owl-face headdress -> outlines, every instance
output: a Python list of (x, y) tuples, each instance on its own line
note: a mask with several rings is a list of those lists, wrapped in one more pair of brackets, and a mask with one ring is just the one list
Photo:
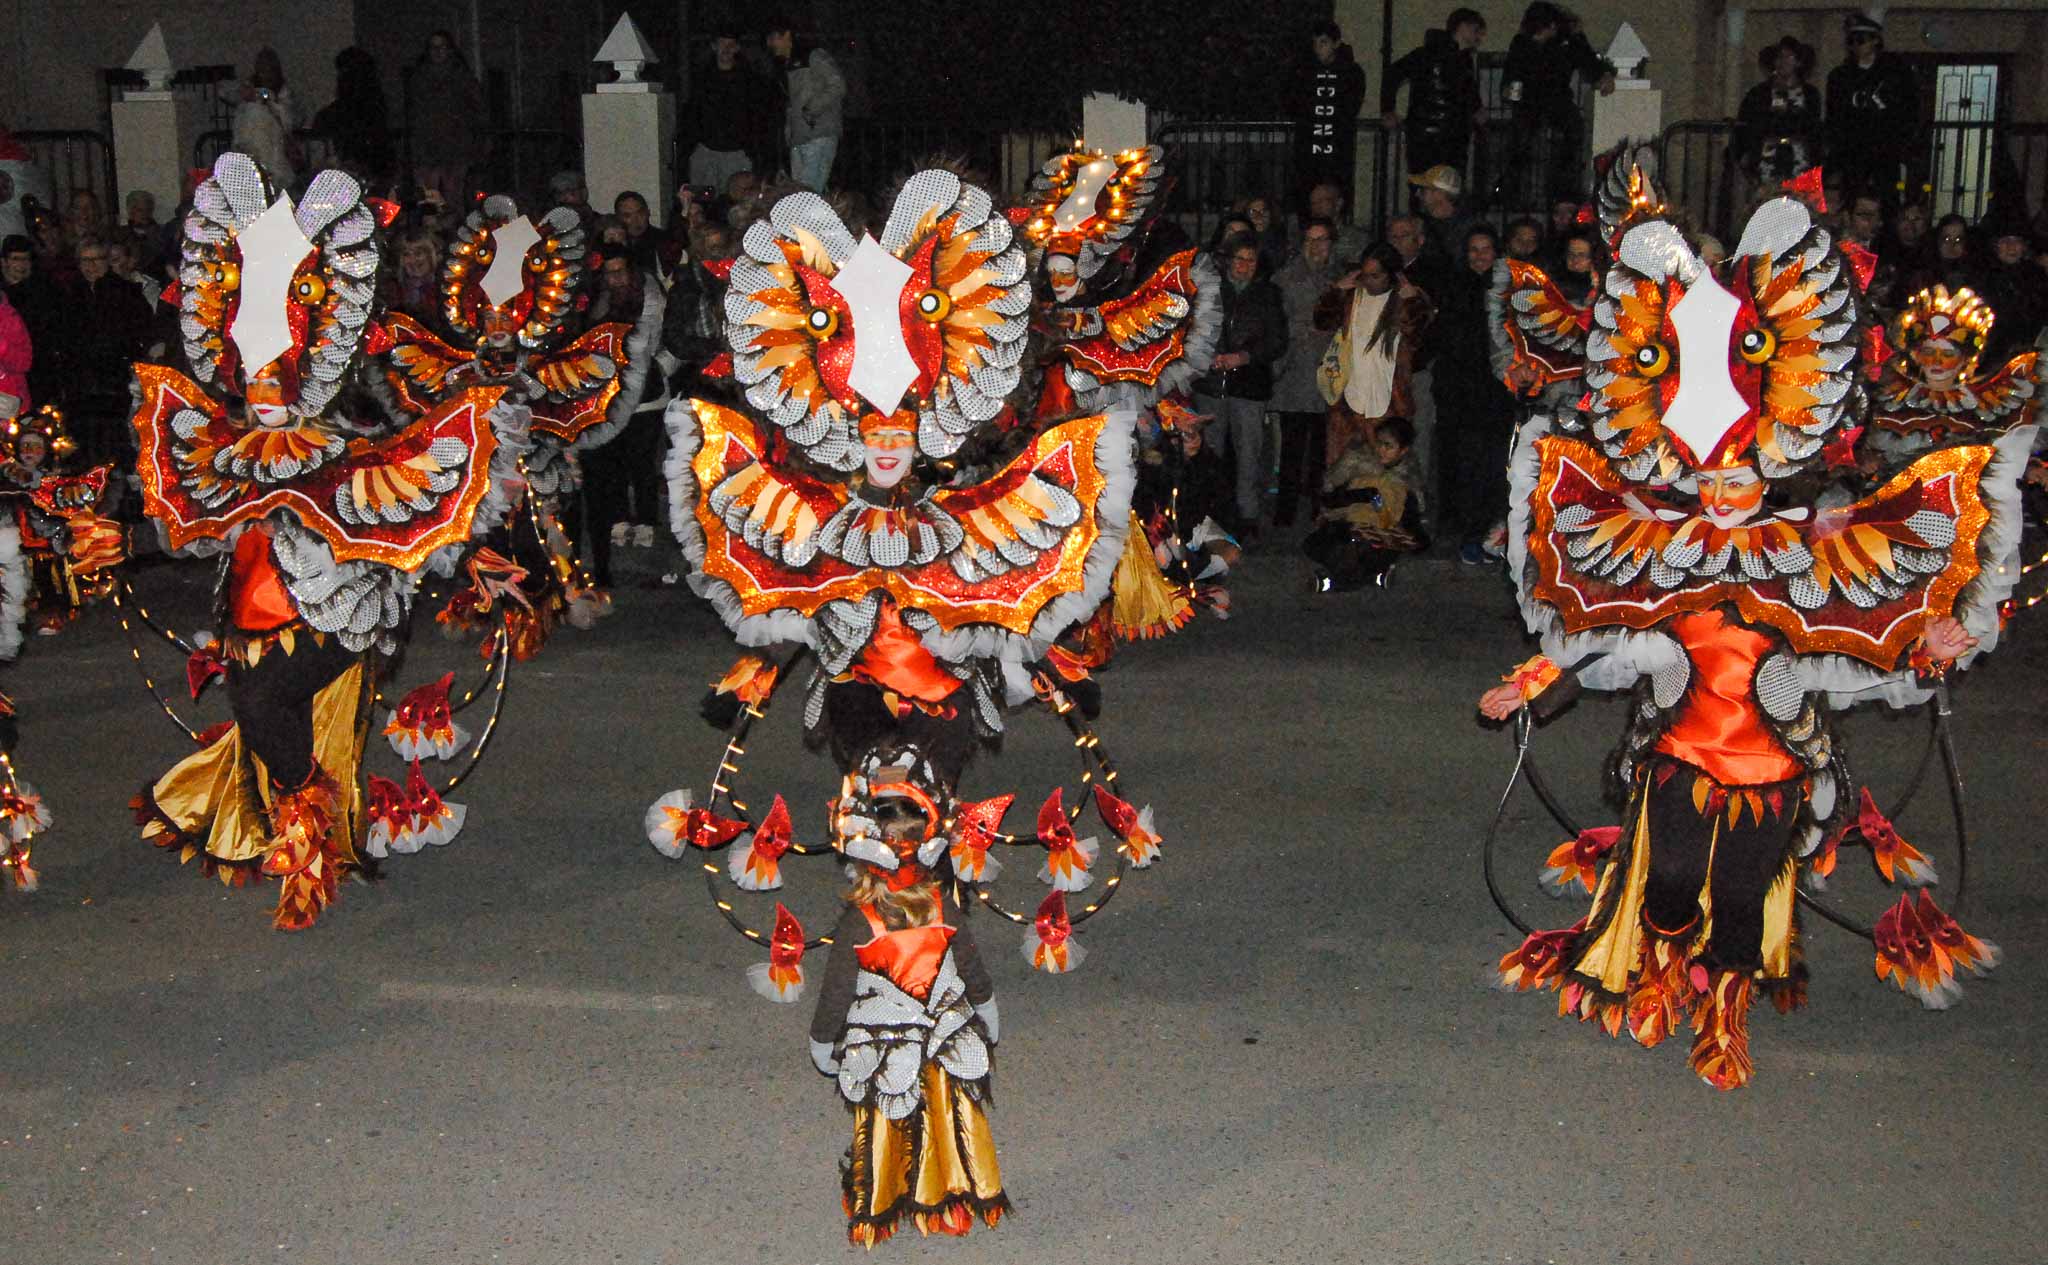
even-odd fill
[[(1118, 257), (1148, 225), (1162, 188), (1164, 152), (1155, 145), (1110, 154), (1081, 148), (1048, 161), (1027, 190), (1023, 231), (1032, 249), (1044, 252), (1054, 287), (1096, 283), (1105, 266)], [(1114, 278), (1102, 277), (1102, 283), (1113, 283)], [(1062, 274), (1073, 279), (1062, 284)]]
[(252, 420), (267, 426), (319, 419), (333, 403), (361, 343), (382, 337), (372, 318), (380, 256), (380, 210), (367, 202), (357, 180), (338, 170), (321, 171), (296, 205), (246, 154), (222, 154), (210, 176), (195, 189), (193, 209), (184, 221), (180, 286), (180, 327), (185, 353), (198, 381), (223, 393), (248, 400)]
[(863, 464), (862, 428), (890, 418), (914, 433), (917, 451), (934, 459), (952, 455), (976, 427), (996, 417), (1019, 378), (1032, 297), (1023, 252), (987, 194), (943, 170), (925, 170), (908, 179), (891, 209), (881, 237), (855, 239), (828, 203), (810, 192), (784, 197), (744, 238), (744, 254), (733, 264), (725, 306), (735, 375), (755, 408), (810, 460), (834, 471), (852, 471)]
[(471, 213), (458, 231), (442, 273), (442, 311), (447, 324), (460, 336), (475, 343), (480, 358), (497, 355), (509, 361), (518, 353), (543, 350), (557, 341), (573, 304), (573, 292), (585, 266), (585, 234), (574, 210), (556, 206), (536, 224), (508, 195), (492, 195)]
[(1995, 315), (1976, 293), (1965, 286), (1952, 294), (1943, 286), (1938, 285), (1915, 294), (1897, 319), (1895, 343), (1915, 360), (1924, 376), (1935, 385), (1947, 386), (1974, 373), (1986, 339), (1994, 325)]
[(1614, 261), (1594, 310), (1586, 345), (1586, 411), (1592, 436), (1625, 479), (1660, 486), (1717, 470), (1752, 466), (1766, 481), (1786, 478), (1819, 462), (1830, 436), (1853, 421), (1858, 408), (1859, 303), (1853, 273), (1828, 232), (1802, 203), (1788, 196), (1767, 201), (1750, 217), (1730, 258), (1710, 269), (1689, 244), (1642, 170), (1625, 159), (1616, 163), (1602, 191), (1602, 220)]

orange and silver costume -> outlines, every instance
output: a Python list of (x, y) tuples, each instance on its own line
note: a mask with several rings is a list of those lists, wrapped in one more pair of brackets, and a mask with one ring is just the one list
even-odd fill
[[(323, 170), (296, 205), (245, 154), (226, 153), (197, 189), (184, 228), (178, 299), (185, 356), (194, 375), (138, 364), (139, 406), (134, 416), (144, 506), (172, 552), (219, 558), (218, 639), (196, 652), (188, 670), (196, 692), (210, 677), (224, 677), (235, 722), (200, 734), (201, 749), (143, 790), (134, 803), (144, 837), (232, 883), (268, 876), (280, 880), (277, 927), (305, 929), (336, 896), (340, 878), (371, 855), (447, 840), (461, 820), (414, 769), (407, 788), (361, 773), (381, 666), (403, 639), (422, 572), (452, 567), (473, 538), (505, 515), (524, 444), (524, 417), (502, 405), (503, 387), (468, 388), (418, 419), (393, 425), (352, 415), (343, 393), (362, 360), (387, 342), (373, 309), (388, 205), (368, 201), (352, 176)], [(400, 749), (456, 751), (444, 695), (431, 687), (408, 698), (385, 731)]]
[[(2034, 430), (2020, 426), (1989, 443), (1960, 440), (1932, 447), (1863, 496), (1818, 489), (1831, 469), (1853, 474), (1852, 436), (1866, 406), (1860, 358), (1865, 322), (1859, 286), (1830, 234), (1796, 198), (1777, 198), (1756, 209), (1724, 264), (1702, 263), (1642, 172), (1620, 158), (1602, 190), (1602, 222), (1615, 262), (1588, 311), (1569, 311), (1538, 269), (1503, 270), (1500, 337), (1542, 355), (1539, 380), (1583, 379), (1583, 397), (1524, 425), (1511, 467), (1509, 560), (1526, 621), (1544, 652), (1507, 677), (1539, 711), (1581, 688), (1631, 691), (1630, 724), (1612, 770), (1626, 809), (1619, 826), (1586, 831), (1551, 854), (1548, 880), (1592, 892), (1589, 913), (1569, 929), (1536, 933), (1499, 963), (1504, 987), (1555, 991), (1561, 1012), (1651, 1047), (1690, 1023), (1694, 1072), (1723, 1090), (1749, 1081), (1748, 1009), (1760, 990), (1788, 1012), (1805, 1001), (1797, 885), (1826, 876), (1844, 839), (1867, 844), (1886, 879), (1927, 884), (1933, 868), (1893, 830), (1853, 777), (1830, 726), (1829, 711), (1877, 699), (1899, 707), (1926, 701), (1941, 670), (1920, 651), (1930, 625), (1951, 616), (1978, 640), (1956, 667), (1993, 647), (2019, 537), (2018, 479)], [(1955, 998), (1957, 973), (1989, 969), (1997, 950), (1964, 932), (1924, 892), (1903, 898), (1876, 924), (1877, 971), (1934, 1008)]]
[(1938, 285), (1913, 295), (1887, 331), (1895, 351), (1883, 363), (1871, 391), (1871, 416), (1863, 444), (1891, 464), (1907, 461), (1932, 447), (1953, 442), (1989, 442), (2013, 427), (2036, 422), (2048, 382), (2048, 362), (2038, 348), (2014, 356), (2002, 365), (1982, 366), (1980, 357), (1997, 315), (1969, 288), (1952, 293)]
[[(577, 487), (570, 452), (609, 441), (622, 423), (606, 421), (624, 377), (647, 368), (629, 364), (629, 348), (645, 360), (648, 348), (632, 348), (633, 327), (617, 322), (600, 323), (570, 338), (590, 260), (581, 221), (571, 208), (555, 207), (536, 223), (507, 195), (492, 195), (468, 215), (441, 268), (441, 318), (451, 337), (444, 339), (410, 316), (395, 312), (385, 319), (392, 340), (383, 375), (399, 412), (423, 416), (471, 387), (504, 388), (508, 402), (524, 405), (530, 414), (532, 447), (521, 464), (529, 492), (497, 543), (525, 574), (516, 592), (507, 590), (514, 656), (531, 658), (561, 619), (587, 628), (600, 603), (583, 585), (557, 514), (559, 498)], [(453, 628), (485, 622), (467, 590), (439, 618)]]
[[(1018, 394), (1033, 298), (1026, 256), (987, 194), (947, 170), (922, 170), (904, 182), (877, 237), (855, 238), (825, 201), (807, 192), (785, 196), (747, 233), (724, 299), (733, 372), (751, 412), (690, 399), (669, 406), (671, 523), (693, 569), (689, 580), (750, 652), (716, 687), (706, 716), (724, 699), (732, 728), (708, 797), (673, 791), (648, 810), (648, 837), (667, 856), (729, 848), (728, 864), (703, 863), (709, 880), (752, 893), (780, 890), (789, 857), (822, 856), (888, 876), (889, 885), (941, 885), (956, 909), (979, 903), (1026, 929), (1023, 952), (1036, 968), (1060, 973), (1082, 960), (1072, 929), (1159, 851), (1150, 815), (1116, 796), (1115, 775), (1051, 667), (1059, 636), (1101, 604), (1125, 542), (1133, 480), (1133, 412), (1076, 416), (1031, 435), (1013, 457), (985, 476), (958, 464), (964, 444), (989, 437)], [(808, 940), (796, 918), (778, 904), (772, 932), (747, 927), (733, 899), (718, 898), (719, 913), (770, 954), (752, 973), (756, 990), (778, 1002), (797, 998), (806, 950), (833, 946), (812, 1052), (856, 1113), (844, 1184), (850, 1238), (871, 1247), (907, 1216), (925, 1233), (965, 1234), (976, 1216), (993, 1226), (1006, 1206), (982, 1107), (993, 1026), (987, 979), (954, 917), (911, 928), (877, 928), (874, 910), (849, 909), (835, 934)], [(1074, 730), (1094, 794), (1044, 802), (1035, 835), (1001, 832), (1011, 794), (965, 804), (955, 791), (971, 753), (997, 736), (1017, 704), (1043, 704)], [(782, 796), (758, 816), (733, 789), (749, 728), (789, 684), (800, 690), (806, 735), (829, 747), (841, 780), (824, 839), (805, 843)], [(1034, 915), (1005, 911), (990, 893), (998, 843), (1044, 850), (1040, 879), (1054, 889)], [(1070, 917), (1064, 900), (1096, 883), (1099, 845), (1072, 828), (1090, 802), (1116, 836), (1117, 858), (1095, 901)], [(914, 801), (922, 828), (895, 852), (874, 824), (877, 800)]]

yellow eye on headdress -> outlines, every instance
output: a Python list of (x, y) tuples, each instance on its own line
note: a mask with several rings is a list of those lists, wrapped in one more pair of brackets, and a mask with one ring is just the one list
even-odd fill
[(1737, 346), (1738, 353), (1745, 362), (1752, 365), (1761, 365), (1770, 359), (1777, 349), (1777, 340), (1771, 331), (1761, 328), (1753, 328), (1742, 335)]
[(930, 323), (937, 323), (949, 316), (953, 308), (953, 303), (949, 294), (937, 288), (924, 290), (916, 302), (916, 309), (920, 317)]
[(821, 306), (811, 308), (806, 318), (806, 329), (818, 340), (828, 340), (837, 334), (839, 323), (839, 317), (836, 310)]
[(1643, 377), (1653, 379), (1660, 376), (1670, 367), (1670, 355), (1668, 349), (1660, 343), (1651, 342), (1645, 344), (1636, 351), (1633, 358), (1637, 372)]
[(292, 296), (294, 300), (303, 305), (311, 306), (319, 303), (326, 297), (327, 289), (325, 281), (316, 273), (306, 273), (295, 278), (292, 287)]
[(232, 262), (222, 261), (213, 265), (211, 272), (211, 280), (223, 289), (233, 290), (238, 288), (240, 277), (240, 267)]

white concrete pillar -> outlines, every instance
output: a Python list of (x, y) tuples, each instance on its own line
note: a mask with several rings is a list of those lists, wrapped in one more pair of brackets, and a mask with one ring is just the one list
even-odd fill
[(582, 98), (585, 176), (591, 207), (608, 213), (617, 194), (631, 189), (646, 197), (654, 224), (665, 226), (677, 180), (673, 154), (676, 126), (675, 97), (639, 76), (644, 66), (658, 59), (628, 14), (623, 14), (593, 60), (611, 65), (618, 73), (618, 81), (602, 84)]
[(168, 86), (173, 68), (160, 24), (153, 25), (125, 67), (143, 73), (146, 87), (125, 91), (111, 109), (117, 187), (108, 213), (118, 221), (122, 215), (122, 204), (129, 192), (145, 189), (155, 197), (158, 217), (169, 217), (183, 197), (184, 162), (181, 105)]
[(1142, 147), (1148, 143), (1148, 127), (1147, 108), (1144, 103), (1106, 94), (1097, 93), (1085, 96), (1082, 103), (1083, 139), (1088, 147), (1109, 154)]
[(1642, 64), (1649, 59), (1649, 51), (1629, 23), (1623, 21), (1605, 56), (1616, 68), (1616, 89), (1612, 94), (1594, 96), (1591, 130), (1591, 152), (1597, 156), (1624, 140), (1652, 144), (1663, 130), (1662, 92), (1641, 75)]

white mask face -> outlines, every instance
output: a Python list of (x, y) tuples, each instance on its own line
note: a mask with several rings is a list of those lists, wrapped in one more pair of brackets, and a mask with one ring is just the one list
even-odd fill
[(890, 428), (872, 431), (863, 436), (863, 461), (869, 485), (884, 490), (894, 488), (908, 476), (915, 451), (915, 434), (907, 429)]

